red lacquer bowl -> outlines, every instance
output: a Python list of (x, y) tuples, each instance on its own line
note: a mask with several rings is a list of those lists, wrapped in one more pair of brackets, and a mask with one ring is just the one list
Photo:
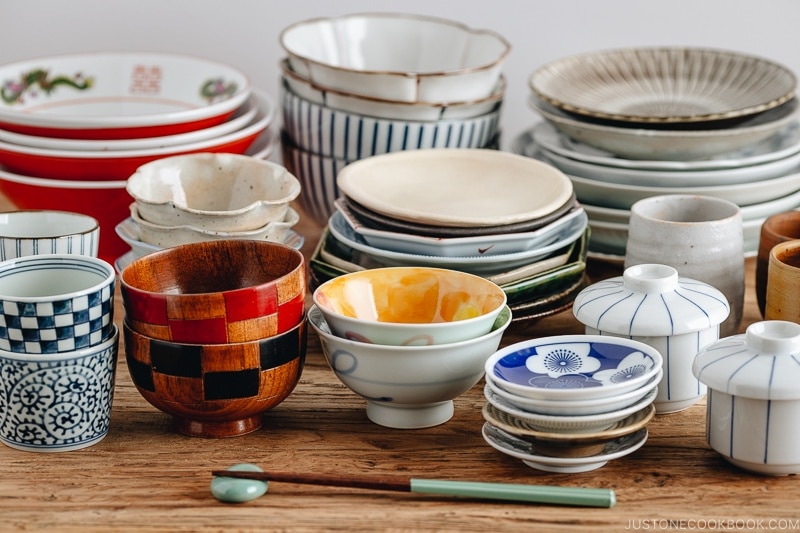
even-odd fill
[(183, 343), (214, 344), (254, 341), (281, 334), (296, 326), (303, 316), (306, 291), (305, 259), (296, 248), (265, 240), (217, 240), (193, 243), (164, 249), (138, 258), (125, 267), (120, 274), (120, 287), (127, 321), (132, 329), (151, 338)]

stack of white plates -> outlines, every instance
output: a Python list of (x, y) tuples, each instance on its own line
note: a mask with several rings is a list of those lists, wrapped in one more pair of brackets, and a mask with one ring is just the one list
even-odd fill
[(459, 270), (487, 277), (504, 288), (516, 320), (543, 316), (568, 307), (584, 283), (588, 217), (576, 200), (569, 179), (552, 166), (512, 154), (491, 150), (444, 150), (428, 149), (376, 156), (353, 163), (340, 172), (338, 184), (343, 194), (335, 203), (335, 208), (311, 262), (315, 283), (359, 269), (387, 266), (429, 266)]
[(592, 234), (588, 251), (595, 256), (620, 259), (624, 255), (630, 206), (641, 198), (664, 194), (689, 194), (708, 195), (730, 200), (743, 207), (745, 252), (755, 254), (760, 226), (767, 216), (800, 206), (800, 129), (795, 75), (782, 66), (766, 60), (733, 52), (685, 48), (640, 48), (589, 53), (556, 61), (534, 72), (530, 79), (532, 108), (544, 119), (514, 139), (513, 152), (548, 162), (571, 177), (577, 198), (588, 212)]

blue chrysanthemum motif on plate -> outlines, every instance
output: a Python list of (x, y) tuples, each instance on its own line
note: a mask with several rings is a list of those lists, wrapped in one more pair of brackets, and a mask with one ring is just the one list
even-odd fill
[(594, 373), (593, 377), (602, 383), (606, 383), (610, 384), (623, 382), (638, 378), (649, 373), (653, 367), (654, 361), (641, 352), (634, 352), (624, 358), (619, 364), (616, 369), (609, 369)]
[(600, 368), (600, 360), (590, 356), (590, 345), (586, 343), (553, 345), (537, 348), (538, 357), (531, 357), (526, 360), (526, 367), (532, 372), (540, 374), (546, 374), (550, 377), (557, 378), (566, 374), (577, 374), (587, 372), (592, 373)]
[(565, 335), (530, 340), (506, 347), (498, 352), (487, 361), (486, 372), (488, 378), (500, 387), (514, 394), (536, 398), (558, 397), (564, 399), (573, 399), (614, 395), (640, 387), (656, 376), (660, 370), (663, 360), (658, 350), (638, 341), (626, 338), (594, 335)]

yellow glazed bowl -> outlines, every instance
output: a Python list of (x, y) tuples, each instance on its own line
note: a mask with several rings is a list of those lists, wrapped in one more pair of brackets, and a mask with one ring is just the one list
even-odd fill
[(314, 291), (313, 300), (324, 316), (334, 335), (347, 339), (368, 343), (388, 345), (427, 345), (455, 343), (487, 334), (506, 303), (506, 295), (500, 287), (485, 278), (454, 270), (423, 267), (389, 267), (354, 272), (329, 280)]

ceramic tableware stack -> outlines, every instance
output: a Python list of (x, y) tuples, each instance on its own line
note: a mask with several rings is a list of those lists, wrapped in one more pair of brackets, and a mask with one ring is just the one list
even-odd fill
[(501, 68), (510, 50), (509, 42), (494, 32), (470, 28), (452, 20), (410, 14), (364, 13), (331, 18), (318, 18), (292, 24), (281, 33), (280, 42), (287, 55), (281, 62), (282, 149), (284, 162), (301, 180), (303, 187), (300, 203), (308, 214), (324, 225), (335, 210), (333, 204), (339, 195), (336, 180), (337, 173), (348, 164), (367, 157), (391, 152), (429, 148), (481, 148), (498, 146), (500, 112), (506, 88)]
[[(0, 330), (0, 442), (17, 449), (36, 452), (60, 452), (85, 448), (101, 441), (109, 432), (120, 334), (114, 322), (116, 272), (110, 264), (91, 255), (64, 252), (35, 254), (4, 260), (0, 265), (0, 306), (4, 326)], [(79, 233), (70, 235), (81, 240)]]
[(531, 320), (567, 308), (584, 283), (587, 215), (575, 201), (570, 179), (552, 166), (510, 153), (486, 149), (426, 149), (378, 155), (352, 163), (339, 172), (338, 183), (342, 196), (335, 202), (336, 210), (330, 218), (311, 261), (312, 274), (318, 283), (347, 272), (387, 266), (425, 266), (453, 269), (478, 275), (498, 284), (506, 293), (516, 321)]
[(290, 205), (300, 193), (300, 182), (280, 164), (239, 154), (198, 153), (164, 158), (142, 165), (128, 178), (126, 189), (134, 200), (130, 207), (130, 216), (115, 227), (117, 234), (131, 246), (131, 251), (117, 259), (117, 268), (121, 271), (128, 262), (155, 250), (199, 241), (229, 239), (259, 239), (301, 246), (303, 238), (291, 228), (299, 221), (299, 215)]
[(299, 251), (286, 245), (265, 240), (229, 239), (196, 242), (168, 248), (134, 259), (119, 275), (121, 296), (125, 313), (121, 335), (124, 341), (127, 367), (133, 384), (146, 401), (172, 418), (177, 431), (186, 435), (213, 438), (239, 436), (256, 430), (263, 425), (262, 415), (279, 404), (293, 391), (299, 380), (304, 366), (307, 341), (306, 316), (304, 310), (306, 291), (305, 259)]
[(154, 160), (175, 155), (202, 152), (247, 153), (255, 157), (269, 157), (278, 133), (271, 130), (277, 110), (272, 98), (253, 88), (247, 75), (233, 67), (202, 58), (162, 53), (119, 53), (109, 52), (45, 57), (0, 66), (1, 95), (0, 114), (0, 190), (19, 209), (69, 209), (93, 216), (102, 224), (100, 256), (111, 263), (130, 248), (113, 232), (116, 225), (128, 216), (131, 199), (125, 188), (126, 180), (139, 166)]
[(662, 355), (654, 348), (637, 340), (597, 335), (560, 335), (522, 341), (499, 350), (486, 361), (484, 393), (487, 401), (483, 409), (484, 424), (482, 430), (484, 440), (499, 452), (520, 459), (527, 465), (538, 470), (566, 473), (585, 472), (600, 468), (610, 461), (635, 452), (648, 438), (647, 425), (655, 415), (654, 401), (662, 374)]
[(495, 284), (481, 277), (455, 270), (426, 267), (387, 267), (351, 273), (326, 282), (315, 290), (308, 320), (320, 339), (322, 350), (330, 367), (343, 384), (366, 400), (366, 415), (373, 422), (385, 427), (406, 429), (428, 427), (446, 423), (454, 414), (454, 399), (472, 388), (483, 376), (485, 362), (497, 349), (512, 317), (504, 292)]
[(645, 197), (668, 194), (684, 194), (712, 196), (732, 201), (743, 209), (745, 252), (751, 256), (757, 251), (759, 227), (768, 216), (800, 206), (800, 129), (795, 74), (776, 62), (733, 51), (670, 47), (622, 49), (592, 52), (556, 60), (534, 71), (530, 78), (530, 105), (542, 120), (514, 139), (512, 151), (548, 162), (571, 176), (578, 200), (585, 206), (592, 229), (589, 254), (618, 262), (624, 256), (630, 205)]

